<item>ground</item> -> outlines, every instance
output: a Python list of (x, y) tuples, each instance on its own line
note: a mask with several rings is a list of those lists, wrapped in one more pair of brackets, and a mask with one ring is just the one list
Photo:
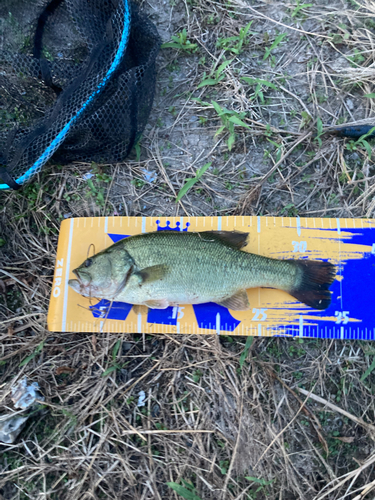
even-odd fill
[[(45, 327), (60, 220), (69, 217), (99, 215), (161, 216), (172, 215), (274, 215), (334, 217), (375, 217), (374, 171), (371, 140), (354, 141), (328, 133), (329, 128), (345, 123), (372, 122), (374, 99), (365, 95), (374, 92), (375, 64), (375, 5), (369, 0), (262, 2), (235, 0), (150, 0), (142, 5), (159, 30), (163, 42), (174, 42), (174, 47), (162, 48), (158, 59), (157, 92), (151, 116), (140, 143), (123, 164), (50, 164), (20, 192), (0, 194), (0, 388), (1, 414), (11, 410), (10, 383), (24, 376), (38, 382), (45, 397), (44, 407), (32, 416), (16, 445), (0, 445), (0, 499), (75, 499), (106, 498), (126, 500), (169, 499), (262, 499), (289, 500), (373, 498), (369, 485), (375, 480), (374, 433), (375, 350), (369, 342), (221, 336), (51, 334)], [(187, 179), (198, 177), (196, 184), (176, 202)]]

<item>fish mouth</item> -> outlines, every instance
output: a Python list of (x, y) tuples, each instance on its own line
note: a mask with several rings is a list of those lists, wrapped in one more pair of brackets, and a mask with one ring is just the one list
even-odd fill
[(91, 276), (87, 273), (77, 268), (72, 271), (73, 273), (77, 278), (80, 285), (84, 287), (90, 285), (91, 281)]
[(78, 268), (71, 271), (76, 277), (78, 279), (70, 279), (67, 284), (75, 291), (83, 296), (90, 297), (92, 294), (91, 277), (87, 273), (83, 272)]
[(80, 294), (82, 289), (80, 281), (76, 279), (71, 279), (68, 281), (68, 285), (74, 290)]

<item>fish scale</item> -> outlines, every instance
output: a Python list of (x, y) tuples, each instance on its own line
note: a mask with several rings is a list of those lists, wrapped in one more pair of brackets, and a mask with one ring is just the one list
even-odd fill
[(123, 240), (122, 245), (134, 259), (137, 266), (141, 269), (164, 263), (168, 269), (165, 279), (143, 285), (140, 290), (136, 283), (131, 287), (126, 287), (116, 300), (131, 302), (135, 300), (142, 304), (144, 294), (149, 298), (160, 299), (171, 297), (171, 302), (187, 303), (193, 297), (197, 297), (197, 301), (202, 302), (215, 301), (234, 294), (237, 290), (262, 286), (274, 287), (286, 290), (293, 286), (296, 278), (296, 268), (289, 262), (270, 259), (245, 252), (224, 244), (211, 236), (204, 237), (198, 233), (177, 233), (164, 231), (157, 233), (151, 233)]

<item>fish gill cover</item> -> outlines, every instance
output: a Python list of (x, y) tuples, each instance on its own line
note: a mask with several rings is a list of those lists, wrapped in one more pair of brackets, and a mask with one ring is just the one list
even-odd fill
[(139, 138), (147, 122), (153, 101), (155, 85), (155, 60), (161, 43), (156, 28), (139, 10), (136, 5), (124, 0), (2, 0), (0, 7), (0, 189), (17, 189), (39, 171), (52, 156), (58, 161), (86, 160), (91, 161), (122, 161)]

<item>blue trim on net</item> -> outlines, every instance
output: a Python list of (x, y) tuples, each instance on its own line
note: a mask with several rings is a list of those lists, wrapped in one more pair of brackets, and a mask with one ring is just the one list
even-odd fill
[[(124, 27), (120, 43), (114, 59), (110, 67), (105, 76), (98, 86), (95, 92), (90, 96), (77, 113), (64, 127), (29, 170), (16, 181), (18, 184), (22, 184), (28, 180), (32, 175), (36, 171), (47, 162), (57, 148), (63, 141), (70, 128), (85, 110), (85, 109), (92, 101), (104, 88), (114, 71), (116, 70), (120, 63), (123, 55), (125, 53), (130, 32), (130, 12), (128, 0), (124, 0), (124, 6), (125, 10), (124, 17)], [(0, 190), (9, 189), (8, 184), (0, 184)]]

